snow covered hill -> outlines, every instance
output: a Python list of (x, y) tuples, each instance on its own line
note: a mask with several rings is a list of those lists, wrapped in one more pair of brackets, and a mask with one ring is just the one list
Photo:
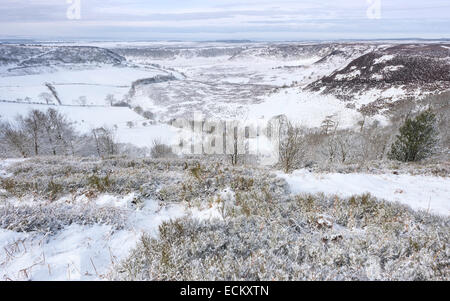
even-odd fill
[[(406, 115), (425, 103), (409, 107), (396, 115), (386, 110), (408, 100), (415, 105), (423, 95), (450, 90), (450, 47), (447, 43), (420, 44), (377, 41), (343, 43), (112, 42), (76, 44), (0, 45), (0, 94), (1, 156), (10, 159), (0, 159), (0, 280), (449, 280), (450, 178), (448, 120), (448, 93), (439, 94), (428, 102), (437, 115), (429, 119), (427, 146), (432, 144), (437, 151), (423, 161), (409, 164), (392, 160), (387, 154)], [(217, 121), (241, 121), (236, 132), (227, 125), (225, 134), (220, 132), (223, 123), (191, 122), (195, 112)], [(169, 124), (178, 117), (185, 117), (183, 130)], [(47, 114), (28, 114), (32, 110), (48, 111)], [(219, 134), (210, 140), (204, 132)], [(176, 150), (182, 148), (191, 153), (182, 155)], [(249, 125), (258, 120), (259, 131)], [(28, 117), (17, 122), (17, 115)], [(224, 144), (228, 154), (222, 154)]]
[[(151, 111), (158, 119), (167, 121), (179, 117), (187, 117), (195, 111), (219, 118), (245, 118), (249, 116), (264, 115), (269, 119), (278, 114), (292, 115), (297, 112), (322, 116), (314, 107), (326, 108), (327, 115), (340, 114), (344, 120), (354, 120), (360, 111), (367, 115), (378, 115), (386, 105), (412, 96), (417, 98), (422, 94), (450, 89), (448, 76), (449, 48), (443, 44), (417, 44), (375, 43), (206, 43), (157, 42), (153, 43), (106, 43), (78, 46), (49, 44), (45, 45), (0, 45), (0, 57), (3, 65), (0, 69), (0, 100), (39, 103), (59, 103), (49, 95), (49, 83), (54, 89), (63, 105), (105, 105), (107, 96), (117, 102), (126, 101), (132, 106)], [(308, 125), (312, 122), (298, 114), (298, 122)], [(172, 78), (175, 80), (150, 80), (155, 78)], [(287, 104), (279, 105), (278, 100)], [(322, 121), (317, 120), (311, 124), (316, 124)], [(382, 120), (381, 116), (373, 117)]]
[(348, 102), (353, 102), (357, 105), (366, 105), (366, 112), (377, 112), (395, 101), (409, 97), (420, 97), (429, 93), (433, 93), (450, 90), (450, 47), (446, 44), (407, 44), (380, 48), (359, 57), (350, 62), (345, 68), (337, 70), (331, 74), (316, 81), (308, 86), (309, 90), (330, 94)]
[(97, 47), (83, 46), (62, 46), (40, 45), (0, 45), (0, 62), (12, 69), (21, 68), (26, 70), (27, 67), (36, 66), (46, 66), (72, 64), (109, 64), (113, 65), (123, 63), (126, 59), (109, 50)]

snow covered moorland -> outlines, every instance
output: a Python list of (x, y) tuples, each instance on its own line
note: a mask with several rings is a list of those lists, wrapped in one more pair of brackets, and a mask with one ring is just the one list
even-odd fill
[(401, 44), (394, 41), (354, 43), (187, 43), (177, 42), (133, 43), (0, 45), (0, 280), (449, 280), (450, 240), (450, 138), (448, 128), (450, 109), (449, 47), (445, 42)]
[[(414, 210), (391, 199), (377, 199), (367, 194), (351, 197), (318, 194), (311, 186), (305, 185), (303, 193), (298, 195), (298, 185), (277, 176), (266, 168), (235, 167), (221, 160), (209, 161), (192, 159), (160, 160), (112, 158), (103, 160), (56, 157), (3, 162), (2, 167), (8, 180), (2, 180), (2, 199), (0, 210), (1, 271), (4, 280), (73, 280), (77, 279), (178, 280), (220, 279), (233, 280), (353, 279), (364, 280), (395, 279), (417, 280), (422, 279), (449, 279), (446, 265), (449, 229), (448, 206), (432, 203), (431, 208), (441, 215), (434, 215), (426, 210)], [(439, 200), (448, 196), (445, 189), (434, 196)], [(440, 178), (441, 187), (448, 187), (449, 178)], [(406, 191), (411, 187), (406, 184), (395, 186)], [(416, 188), (431, 189), (424, 183)], [(320, 179), (315, 179), (318, 186), (323, 185)]]

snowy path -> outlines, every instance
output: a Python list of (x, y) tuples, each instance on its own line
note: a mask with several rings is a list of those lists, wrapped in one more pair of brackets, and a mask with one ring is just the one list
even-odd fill
[(416, 210), (420, 209), (429, 210), (433, 213), (444, 215), (450, 215), (450, 178), (446, 177), (440, 177), (416, 175), (415, 176), (404, 174), (400, 175), (388, 174), (371, 174), (355, 173), (349, 174), (331, 173), (327, 174), (313, 173), (306, 170), (299, 170), (290, 175), (279, 173), (278, 175), (286, 180), (290, 186), (292, 193), (316, 193), (335, 194), (344, 197), (348, 197), (357, 194), (362, 194), (368, 192), (375, 197), (389, 201), (398, 202), (408, 205)]

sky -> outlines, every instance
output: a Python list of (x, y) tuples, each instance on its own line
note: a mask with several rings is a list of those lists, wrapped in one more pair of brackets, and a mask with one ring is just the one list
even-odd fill
[(269, 41), (363, 39), (429, 38), (450, 38), (450, 0), (444, 0), (271, 0), (136, 0), (0, 0), (0, 39), (15, 38), (50, 39), (153, 40), (256, 40)]

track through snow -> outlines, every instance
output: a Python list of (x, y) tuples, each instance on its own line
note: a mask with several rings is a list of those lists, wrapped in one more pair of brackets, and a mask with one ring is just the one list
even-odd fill
[(431, 213), (450, 216), (450, 178), (419, 175), (414, 175), (402, 174), (398, 175), (390, 174), (375, 174), (353, 173), (349, 174), (333, 173), (314, 173), (303, 169), (296, 171), (289, 175), (280, 173), (278, 175), (286, 180), (291, 188), (291, 192), (295, 194), (306, 193), (322, 193), (347, 197), (358, 194), (370, 193), (372, 196), (392, 202), (397, 202), (408, 205), (415, 210), (425, 210)]

